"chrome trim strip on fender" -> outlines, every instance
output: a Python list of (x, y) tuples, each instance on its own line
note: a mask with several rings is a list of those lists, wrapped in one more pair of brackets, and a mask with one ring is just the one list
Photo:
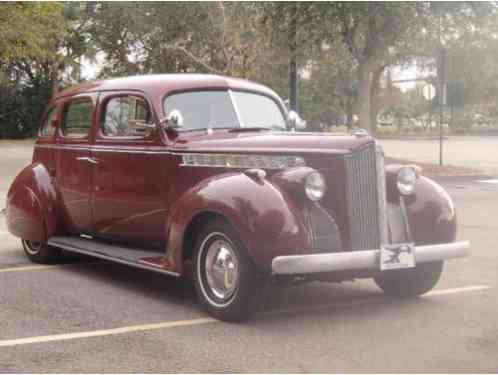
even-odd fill
[[(277, 275), (305, 274), (352, 270), (380, 270), (380, 250), (375, 250), (369, 250), (346, 252), (283, 256), (275, 257), (272, 262), (272, 274)], [(468, 256), (470, 246), (470, 242), (466, 241), (452, 243), (416, 246), (414, 252), (416, 263), (422, 263)]]
[(179, 166), (188, 167), (204, 167), (225, 168), (248, 169), (281, 169), (307, 166), (303, 157), (291, 155), (271, 155), (249, 154), (215, 153), (184, 153), (182, 156), (182, 162)]
[[(101, 145), (83, 146), (57, 145), (35, 144), (35, 148), (45, 149), (76, 150), (82, 151), (103, 152), (132, 153), (161, 154), (177, 155), (181, 156), (187, 153), (197, 154), (198, 153), (215, 153), (219, 150), (201, 150), (203, 151), (193, 150), (185, 151), (177, 150), (173, 151), (169, 150), (165, 150), (163, 146), (146, 146), (130, 149), (128, 145), (117, 145), (113, 147), (120, 147), (116, 148), (102, 147)], [(349, 153), (349, 150), (337, 149), (322, 149), (299, 148), (293, 149), (293, 153), (298, 154), (306, 153), (313, 155), (319, 154), (332, 155), (345, 155)], [(270, 155), (271, 154), (279, 155), (279, 153), (274, 153), (274, 150), (262, 147), (248, 147), (244, 149), (245, 155), (250, 155), (253, 153), (266, 154)], [(239, 148), (226, 148), (223, 153), (232, 154), (239, 154), (242, 150)]]
[(112, 148), (93, 146), (92, 147), (86, 146), (77, 146), (55, 145), (35, 145), (35, 148), (47, 149), (66, 150), (84, 151), (99, 152), (129, 153), (150, 154), (176, 154), (166, 150), (146, 148), (137, 148), (133, 149), (121, 148)]

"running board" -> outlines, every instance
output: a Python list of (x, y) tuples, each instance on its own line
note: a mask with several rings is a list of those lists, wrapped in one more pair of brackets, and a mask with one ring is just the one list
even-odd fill
[(82, 254), (137, 268), (148, 270), (172, 276), (179, 277), (179, 273), (165, 269), (161, 265), (163, 258), (161, 253), (112, 244), (99, 240), (88, 238), (73, 236), (52, 236), (47, 242), (48, 245), (71, 252)]

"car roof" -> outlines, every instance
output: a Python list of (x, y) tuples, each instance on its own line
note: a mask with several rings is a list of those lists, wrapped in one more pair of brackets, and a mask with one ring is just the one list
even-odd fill
[(168, 74), (146, 75), (123, 77), (80, 84), (61, 91), (52, 99), (55, 100), (66, 97), (71, 96), (100, 91), (109, 91), (126, 90), (141, 91), (153, 97), (162, 97), (169, 92), (203, 88), (224, 89), (235, 89), (261, 92), (278, 98), (278, 96), (270, 89), (262, 85), (251, 82), (247, 80), (236, 78), (217, 75), (205, 74), (193, 74), (181, 73), (179, 74)]

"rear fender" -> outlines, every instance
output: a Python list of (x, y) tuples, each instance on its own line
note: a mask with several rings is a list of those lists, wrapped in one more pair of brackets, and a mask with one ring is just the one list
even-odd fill
[(169, 267), (180, 273), (182, 272), (186, 236), (193, 234), (186, 232), (190, 225), (197, 217), (206, 213), (222, 217), (230, 223), (238, 231), (240, 238), (246, 246), (248, 252), (254, 263), (262, 269), (270, 270), (273, 257), (283, 254), (299, 254), (308, 251), (307, 238), (301, 212), (293, 199), (276, 185), (267, 180), (250, 177), (242, 173), (228, 173), (206, 179), (184, 193), (171, 209), (167, 222), (168, 238), (167, 262)]
[(58, 230), (57, 194), (51, 178), (47, 170), (43, 164), (39, 163), (33, 163), (22, 170), (15, 179), (10, 188), (7, 197), (6, 215), (7, 219), (7, 228), (13, 235), (27, 240), (36, 241), (45, 241)]

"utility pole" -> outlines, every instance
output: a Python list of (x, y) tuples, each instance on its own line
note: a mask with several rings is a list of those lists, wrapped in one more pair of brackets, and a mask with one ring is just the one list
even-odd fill
[(299, 112), (299, 108), (298, 97), (299, 97), (298, 88), (299, 84), (298, 79), (299, 79), (297, 69), (297, 63), (295, 58), (292, 58), (289, 65), (289, 83), (290, 95), (289, 99), (290, 109)]

